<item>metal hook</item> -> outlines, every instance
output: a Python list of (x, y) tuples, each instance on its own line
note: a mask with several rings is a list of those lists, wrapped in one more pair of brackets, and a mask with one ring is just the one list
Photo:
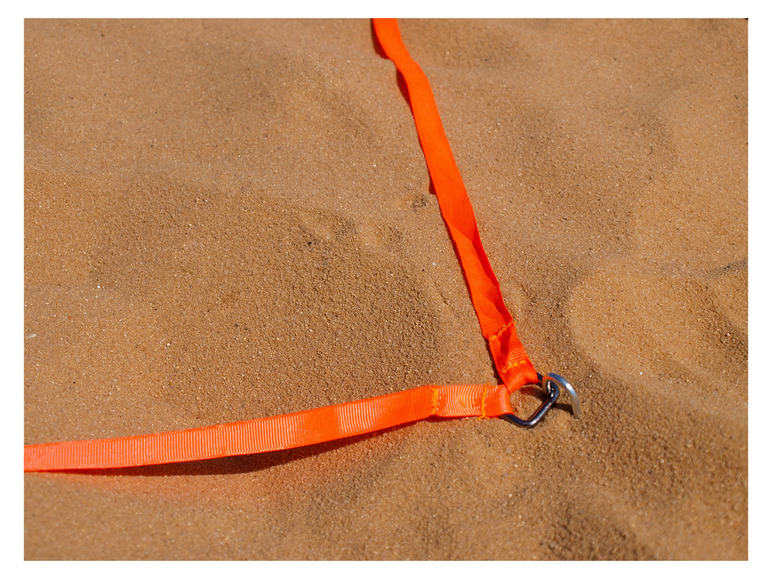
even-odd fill
[(559, 398), (561, 386), (568, 394), (571, 402), (572, 412), (578, 420), (581, 416), (581, 409), (577, 393), (571, 384), (558, 374), (551, 373), (544, 376), (537, 374), (542, 386), (550, 396), (533, 415), (528, 419), (522, 419), (513, 414), (503, 414), (501, 417), (517, 425), (524, 427), (532, 427), (539, 423), (549, 410)]
[(569, 396), (573, 415), (577, 419), (581, 419), (581, 408), (577, 392), (571, 384), (566, 379), (559, 375), (554, 373), (550, 373), (543, 377), (540, 377), (544, 386), (545, 382), (561, 386)]

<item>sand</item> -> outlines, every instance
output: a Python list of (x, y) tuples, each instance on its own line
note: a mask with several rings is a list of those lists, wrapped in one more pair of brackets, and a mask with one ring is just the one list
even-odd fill
[[(746, 559), (748, 555), (747, 24), (745, 20), (564, 21), (401, 20), (404, 41), (429, 78), (490, 259), (536, 369), (566, 375), (581, 395), (584, 417), (576, 421), (562, 403), (537, 428), (526, 431), (497, 418), (422, 422), (351, 440), (271, 454), (90, 474), (25, 474), (24, 540), (26, 559)], [(432, 384), (493, 383), (497, 378), (438, 208), (408, 106), (400, 92), (393, 64), (377, 54), (368, 20), (282, 21), (25, 21), (25, 443), (132, 435), (280, 414)], [(527, 408), (533, 398), (518, 392), (512, 401)]]

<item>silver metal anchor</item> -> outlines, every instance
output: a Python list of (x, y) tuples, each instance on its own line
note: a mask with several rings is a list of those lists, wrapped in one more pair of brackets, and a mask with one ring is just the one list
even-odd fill
[(548, 395), (547, 399), (533, 415), (527, 419), (522, 419), (513, 414), (503, 414), (501, 417), (517, 425), (525, 427), (532, 427), (539, 423), (549, 410), (557, 401), (560, 395), (560, 389), (565, 390), (569, 397), (573, 414), (576, 419), (581, 419), (581, 407), (577, 393), (573, 386), (563, 377), (554, 373), (550, 373), (544, 376), (537, 374), (542, 386)]

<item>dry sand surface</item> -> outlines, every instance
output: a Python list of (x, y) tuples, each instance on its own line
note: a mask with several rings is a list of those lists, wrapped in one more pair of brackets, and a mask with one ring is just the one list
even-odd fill
[[(539, 371), (561, 373), (576, 385), (584, 406), (580, 422), (561, 404), (534, 430), (519, 429), (500, 419), (464, 419), (418, 423), (355, 439), (271, 454), (90, 474), (25, 474), (25, 557), (41, 559), (746, 559), (748, 538), (747, 301), (747, 22), (743, 20), (569, 21), (401, 20), (403, 40), (430, 80), (490, 258), (527, 350)], [(25, 443), (143, 434), (285, 413), (431, 384), (492, 383), (497, 380), (459, 266), (438, 210), (408, 104), (399, 89), (394, 64), (377, 54), (369, 21), (26, 21), (25, 32)], [(526, 411), (534, 396), (519, 392), (512, 399)]]

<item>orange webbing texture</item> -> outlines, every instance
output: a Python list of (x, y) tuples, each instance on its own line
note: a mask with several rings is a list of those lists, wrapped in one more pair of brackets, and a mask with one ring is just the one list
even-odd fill
[(448, 385), (444, 386), (424, 386), (392, 394), (289, 414), (192, 429), (120, 438), (39, 444), (24, 446), (24, 471), (37, 471), (118, 468), (189, 461), (266, 452), (300, 447), (368, 433), (436, 416), (441, 417), (466, 417), (470, 416), (493, 417), (512, 412), (509, 401), (509, 393), (505, 386)]
[(396, 19), (373, 19), (373, 26), (379, 42), (389, 59), (393, 61), (405, 81), (418, 134), (442, 214), (456, 248), (467, 282), (472, 300), (484, 337), (488, 340), (492, 356), (500, 376), (512, 392), (528, 383), (538, 383), (537, 374), (517, 336), (512, 318), (504, 303), (500, 288), (483, 248), (472, 207), (447, 139), (428, 79), (415, 61), (410, 56), (402, 41)]

